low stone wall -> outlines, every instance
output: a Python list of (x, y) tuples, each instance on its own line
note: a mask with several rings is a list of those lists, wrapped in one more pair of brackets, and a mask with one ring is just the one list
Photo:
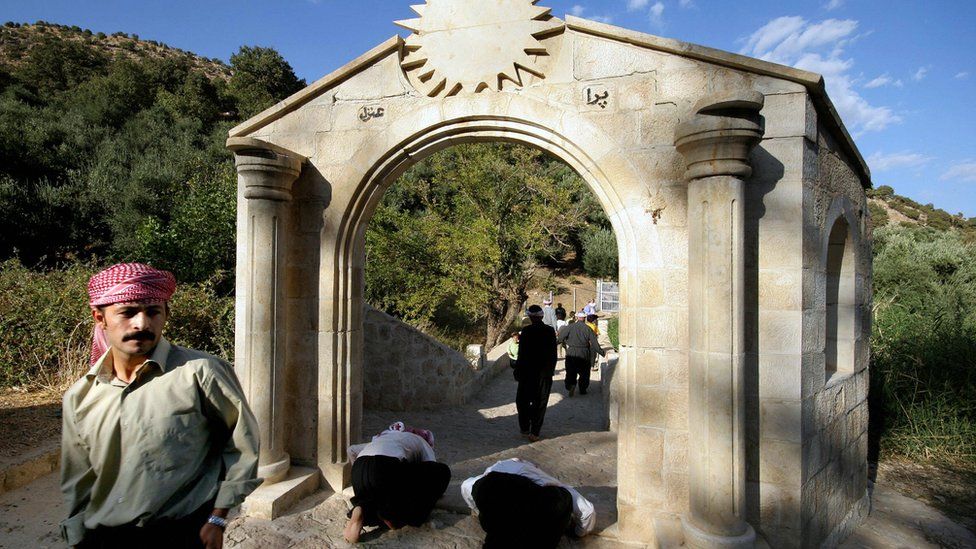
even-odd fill
[(366, 408), (399, 411), (429, 409), (464, 404), (484, 383), (507, 365), (506, 342), (485, 355), (482, 348), (469, 347), (470, 356), (466, 356), (391, 316), (367, 306), (364, 313), (364, 404)]

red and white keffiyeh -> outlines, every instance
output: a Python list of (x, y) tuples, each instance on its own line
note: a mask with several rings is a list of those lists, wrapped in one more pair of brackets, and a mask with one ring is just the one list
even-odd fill
[[(122, 263), (110, 267), (91, 277), (88, 287), (91, 307), (106, 306), (121, 303), (137, 303), (169, 301), (176, 289), (175, 278), (171, 272), (155, 269), (145, 264), (135, 263)], [(90, 363), (94, 364), (109, 348), (103, 330), (96, 326), (94, 331)]]
[(433, 449), (434, 445), (434, 436), (432, 432), (428, 430), (405, 425), (402, 421), (396, 421), (389, 426), (388, 430), (392, 431), (407, 432), (412, 433), (424, 439)]

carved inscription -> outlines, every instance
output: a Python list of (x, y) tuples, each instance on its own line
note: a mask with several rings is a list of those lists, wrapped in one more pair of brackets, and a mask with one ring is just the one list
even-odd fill
[(609, 103), (610, 91), (604, 87), (598, 86), (587, 86), (584, 91), (584, 100), (588, 106), (597, 106), (602, 109), (606, 109)]
[(363, 106), (359, 111), (359, 119), (363, 122), (368, 122), (373, 119), (377, 118), (381, 118), (385, 116), (385, 108), (380, 106)]

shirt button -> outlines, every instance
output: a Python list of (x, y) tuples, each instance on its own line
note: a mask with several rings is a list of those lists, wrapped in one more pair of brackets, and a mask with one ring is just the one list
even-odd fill
[(125, 498), (124, 497), (120, 497), (117, 499), (117, 503), (123, 503)]

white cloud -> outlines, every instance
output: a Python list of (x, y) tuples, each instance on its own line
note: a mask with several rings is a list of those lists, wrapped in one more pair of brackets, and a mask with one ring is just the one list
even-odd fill
[[(612, 22), (612, 17), (607, 15), (586, 15), (587, 19), (594, 21), (608, 24)], [(572, 16), (583, 17), (587, 9), (587, 8), (579, 4), (577, 4), (572, 6), (569, 12)]]
[(831, 11), (839, 8), (843, 6), (845, 0), (829, 0), (829, 2), (823, 6), (827, 11)]
[(634, 11), (641, 10), (647, 7), (649, 3), (649, 0), (628, 0), (627, 7), (628, 11)]
[(939, 179), (943, 181), (955, 180), (967, 182), (976, 182), (976, 161), (972, 160), (966, 160), (950, 167)]
[(927, 67), (921, 67), (912, 75), (912, 79), (916, 81), (920, 81), (924, 79), (927, 75), (929, 68)]
[(888, 154), (879, 151), (871, 155), (867, 158), (867, 162), (872, 171), (880, 172), (891, 170), (897, 168), (911, 168), (923, 166), (935, 158), (910, 151), (905, 151)]
[(828, 93), (848, 127), (856, 134), (871, 131), (879, 131), (902, 120), (890, 107), (872, 105), (854, 89), (855, 80), (850, 73), (855, 64), (853, 58), (845, 57), (844, 48), (855, 39), (858, 22), (853, 20), (829, 19), (815, 23), (798, 16), (785, 16), (774, 19), (747, 37), (741, 53), (765, 60), (819, 73), (824, 76)]
[(955, 76), (956, 79), (964, 79), (968, 78), (970, 72), (964, 71), (961, 72), (957, 73)]
[(882, 87), (890, 85), (897, 87), (903, 87), (903, 82), (899, 79), (892, 79), (888, 73), (886, 73), (871, 80), (864, 85), (865, 88), (870, 89)]
[(657, 26), (663, 26), (663, 13), (665, 9), (664, 5), (660, 0), (650, 7), (650, 19), (653, 24)]

